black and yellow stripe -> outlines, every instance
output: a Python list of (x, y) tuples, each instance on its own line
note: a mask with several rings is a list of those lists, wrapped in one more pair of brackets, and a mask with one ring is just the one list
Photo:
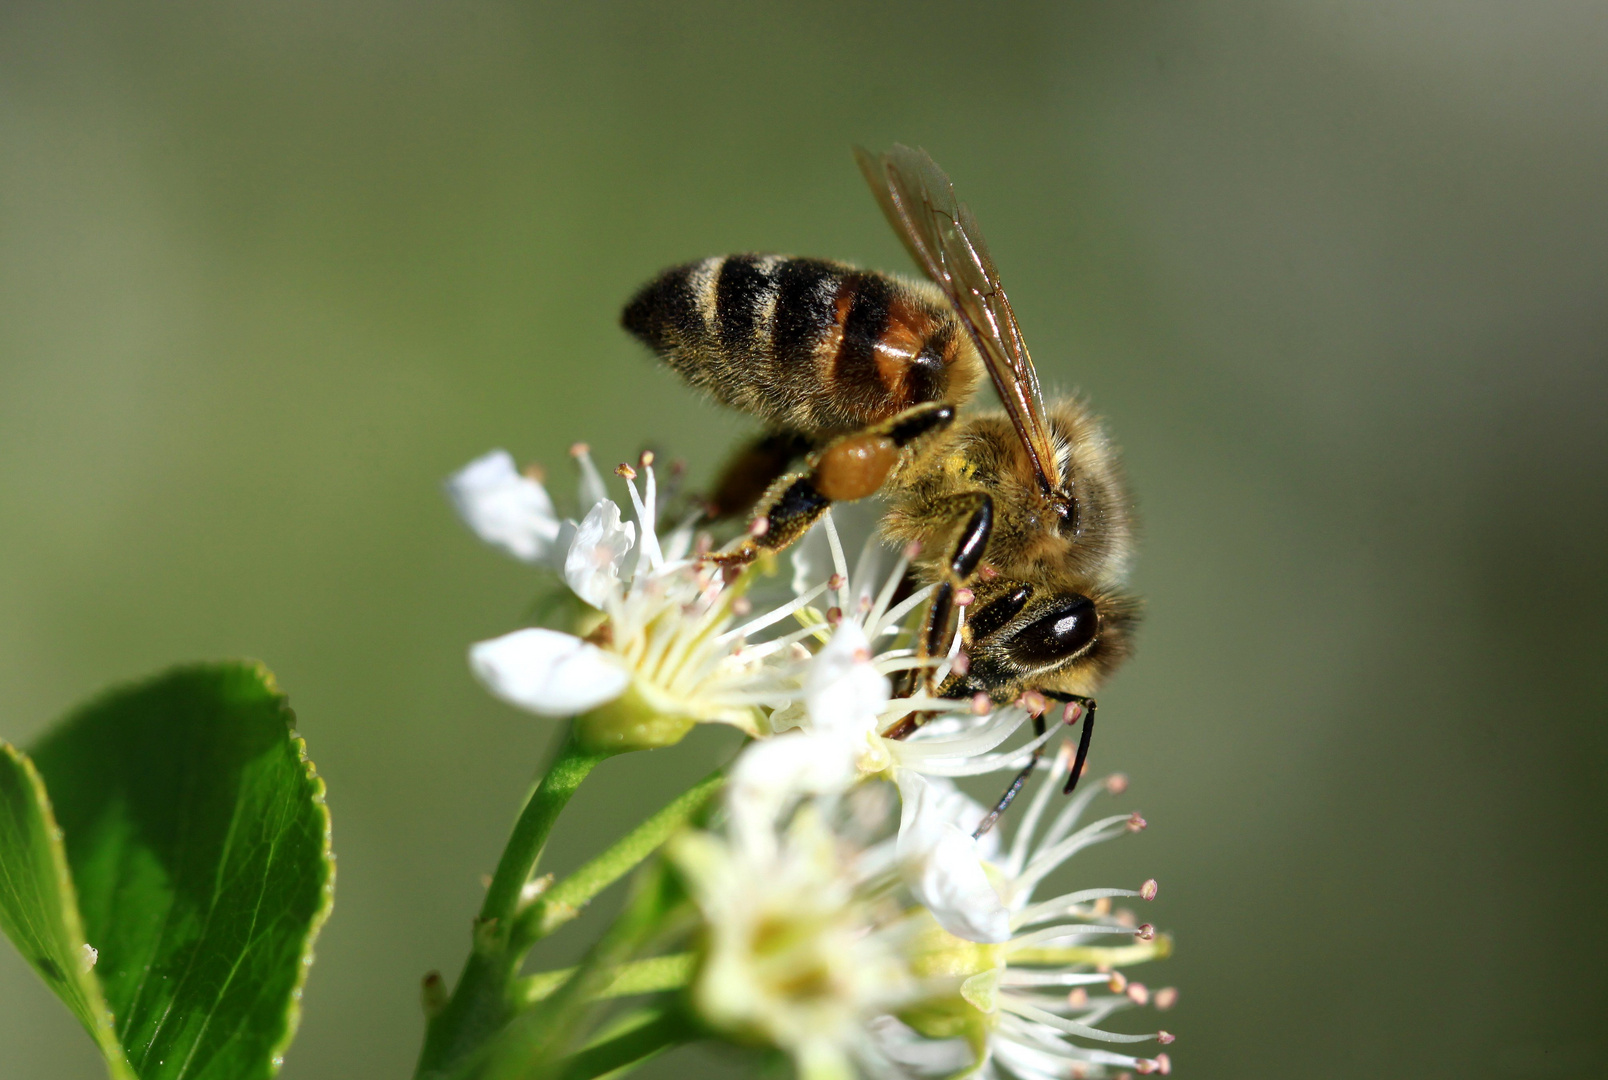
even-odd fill
[(678, 374), (722, 403), (752, 413), (778, 428), (810, 434), (826, 434), (868, 426), (923, 402), (964, 400), (975, 387), (981, 369), (950, 308), (934, 287), (819, 259), (746, 254), (716, 257), (672, 268), (644, 287), (625, 308), (624, 327), (652, 347)]

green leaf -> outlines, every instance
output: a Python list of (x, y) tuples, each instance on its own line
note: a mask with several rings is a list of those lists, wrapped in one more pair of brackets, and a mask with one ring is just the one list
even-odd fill
[[(157, 1080), (253, 1080), (275, 1074), (297, 1023), (299, 998), (317, 931), (328, 914), (334, 881), (324, 790), (290, 725), (293, 717), (267, 670), (255, 664), (225, 663), (181, 669), (133, 687), (115, 691), (77, 712), (38, 746), (33, 756), (51, 799), (35, 788), (33, 813), (14, 813), (9, 797), (0, 866), (5, 881), (29, 880), (32, 892), (44, 896), (41, 873), (64, 847), (71, 878), (54, 891), (59, 908), (56, 952), (33, 952), (13, 926), (24, 922), (9, 910), (5, 928), (27, 955), (61, 963), (55, 953), (89, 941), (99, 952), (93, 971), (73, 982), (85, 1005), (36, 961), (35, 966), (95, 1035), (98, 997), (80, 984), (97, 989), (115, 1022), (116, 1043), (129, 1066), (102, 1040), (113, 1076)], [(48, 822), (52, 802), (59, 833)], [(36, 817), (41, 827), (21, 830)]]
[(118, 1080), (131, 1076), (98, 980), (89, 970), (89, 958), (61, 836), (43, 784), (31, 760), (8, 743), (0, 742), (0, 927), (91, 1034), (106, 1057), (111, 1075)]

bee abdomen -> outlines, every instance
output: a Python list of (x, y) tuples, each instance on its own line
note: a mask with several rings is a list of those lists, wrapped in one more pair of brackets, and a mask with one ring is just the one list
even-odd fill
[(972, 391), (981, 370), (952, 313), (935, 288), (823, 260), (768, 255), (730, 255), (674, 267), (642, 289), (628, 305), (621, 319), (625, 328), (651, 346), (677, 373), (721, 402), (756, 415), (781, 428), (820, 434), (864, 426), (926, 401), (953, 400)]

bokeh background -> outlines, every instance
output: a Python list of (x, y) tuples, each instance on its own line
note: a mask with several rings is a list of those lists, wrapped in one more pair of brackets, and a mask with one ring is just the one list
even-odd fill
[[(128, 3), (6, 1), (0, 9), (0, 735), (24, 743), (91, 691), (183, 659), (249, 654), (277, 670), (331, 793), (340, 863), (337, 910), (321, 941), (286, 1079), (408, 1076), (421, 1029), (417, 981), (428, 968), (457, 972), (480, 887), (553, 728), (494, 703), (467, 676), (464, 646), (514, 626), (534, 588), (530, 572), (475, 544), (441, 499), (442, 476), (495, 445), (556, 468), (578, 437), (616, 461), (650, 441), (705, 475), (745, 423), (695, 401), (615, 327), (622, 299), (659, 267), (703, 254), (759, 248), (906, 266), (852, 165), (849, 145), (924, 144), (951, 173), (984, 225), (1047, 384), (1087, 391), (1124, 444), (1146, 524), (1137, 584), (1150, 600), (1140, 656), (1103, 695), (1097, 764), (1126, 769), (1151, 830), (1086, 862), (1089, 874), (1164, 883), (1151, 917), (1177, 934), (1178, 957), (1145, 979), (1181, 986), (1173, 1059), (1186, 1077), (1585, 1076), (1602, 1069), (1608, 816), (1604, 809), (1608, 499), (1608, 9), (1599, 3), (849, 4)], [(560, 827), (553, 865), (569, 866), (728, 753), (731, 740), (701, 732), (681, 749), (609, 762)], [(12, 951), (0, 947), (0, 1072), (9, 1080), (100, 1076), (89, 1042)], [(744, 1059), (690, 1051), (660, 1061), (649, 1076), (739, 1075)]]

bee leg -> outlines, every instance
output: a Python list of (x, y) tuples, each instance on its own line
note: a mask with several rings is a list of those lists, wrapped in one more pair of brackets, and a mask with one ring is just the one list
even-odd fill
[[(945, 570), (945, 578), (938, 583), (929, 602), (923, 633), (918, 646), (918, 659), (945, 656), (953, 640), (952, 624), (956, 590), (975, 573), (981, 562), (992, 534), (994, 519), (992, 498), (984, 492), (973, 492), (956, 498), (955, 505), (956, 514), (971, 510), (959, 532)], [(937, 692), (934, 670), (928, 669), (927, 689), (932, 695)]]
[(1075, 789), (1086, 763), (1091, 742), (1097, 703), (1096, 699), (1081, 695), (1058, 693), (1047, 694), (1056, 700), (1080, 705), (1083, 711), (1083, 727), (1074, 761), (1062, 793), (1069, 796)]
[[(1027, 779), (1036, 768), (1043, 752), (1043, 747), (1039, 746), (1033, 751), (1030, 761), (1017, 775), (991, 811), (986, 815), (973, 834), (974, 839), (981, 837), (989, 831), (1012, 803)], [(1044, 736), (1046, 729), (1043, 713), (1033, 717), (1034, 736)]]
[(813, 445), (804, 436), (794, 432), (774, 431), (764, 433), (740, 447), (725, 464), (711, 494), (704, 501), (706, 520), (715, 521), (746, 513), (758, 503), (775, 481), (786, 473), (789, 465), (809, 452)]
[(809, 459), (809, 469), (785, 475), (772, 484), (758, 504), (747, 535), (735, 549), (710, 556), (712, 561), (728, 564), (742, 564), (752, 560), (760, 550), (781, 551), (800, 538), (833, 502), (856, 500), (874, 494), (911, 446), (951, 425), (957, 413), (954, 406), (940, 401), (916, 405), (879, 424), (836, 438)]

